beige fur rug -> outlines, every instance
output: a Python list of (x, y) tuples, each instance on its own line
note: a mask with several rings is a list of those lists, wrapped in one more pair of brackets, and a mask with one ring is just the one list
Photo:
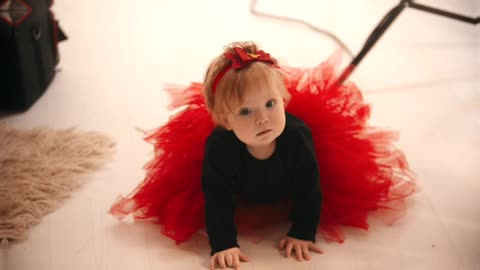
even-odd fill
[(43, 216), (55, 210), (71, 192), (81, 187), (87, 179), (86, 174), (100, 168), (113, 157), (115, 143), (112, 138), (97, 132), (83, 132), (73, 129), (64, 129), (58, 130), (49, 128), (15, 129), (0, 121), (0, 237), (3, 245), (7, 245), (9, 240), (26, 239), (26, 232), (31, 226), (40, 222)]

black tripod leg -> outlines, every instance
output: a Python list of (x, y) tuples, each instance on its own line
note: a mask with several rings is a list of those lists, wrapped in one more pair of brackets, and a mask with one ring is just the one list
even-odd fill
[(400, 3), (387, 13), (377, 26), (372, 32), (368, 38), (360, 52), (356, 55), (352, 61), (339, 77), (335, 83), (337, 86), (345, 81), (350, 75), (356, 67), (360, 62), (372, 48), (379, 39), (393, 22), (403, 10), (407, 5), (409, 1), (403, 0)]
[(419, 4), (414, 3), (413, 0), (403, 0), (387, 14), (377, 26), (371, 34), (365, 43), (362, 49), (354, 58), (350, 64), (343, 72), (338, 79), (335, 84), (338, 85), (344, 82), (358, 65), (378, 40), (403, 10), (407, 6), (424, 11), (443, 16), (469, 23), (476, 24), (480, 23), (480, 17), (474, 18), (468, 17), (443, 10)]
[(463, 21), (468, 23), (477, 24), (479, 20), (479, 18), (468, 17), (463, 15), (461, 15), (447, 11), (435, 8), (420, 4), (414, 3), (412, 0), (409, 4), (410, 7), (416, 9), (428, 12), (457, 20)]

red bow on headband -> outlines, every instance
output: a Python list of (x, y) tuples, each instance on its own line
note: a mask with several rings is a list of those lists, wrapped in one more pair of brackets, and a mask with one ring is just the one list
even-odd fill
[(225, 67), (215, 78), (212, 87), (212, 91), (215, 95), (217, 85), (221, 79), (225, 74), (227, 72), (231, 69), (241, 69), (247, 66), (251, 63), (256, 61), (260, 61), (272, 65), (276, 68), (275, 62), (271, 59), (270, 55), (262, 50), (258, 51), (256, 54), (247, 52), (242, 48), (236, 47), (232, 49), (237, 53), (224, 53), (224, 55), (227, 59), (231, 60), (231, 64)]
[(236, 47), (232, 49), (237, 53), (225, 53), (224, 56), (232, 61), (232, 68), (235, 69), (240, 69), (245, 67), (251, 63), (257, 61), (265, 62), (269, 64), (274, 64), (274, 62), (271, 58), (269, 54), (264, 52), (263, 50), (258, 51), (256, 54), (246, 52), (245, 50), (239, 47)]

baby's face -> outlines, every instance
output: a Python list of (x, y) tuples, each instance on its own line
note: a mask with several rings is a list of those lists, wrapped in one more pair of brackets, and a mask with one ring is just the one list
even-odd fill
[(225, 113), (225, 127), (233, 131), (239, 140), (246, 144), (249, 148), (264, 147), (274, 143), (275, 139), (282, 133), (285, 127), (285, 114), (283, 98), (278, 90), (266, 85), (253, 89), (247, 89), (242, 103), (231, 106), (231, 112)]

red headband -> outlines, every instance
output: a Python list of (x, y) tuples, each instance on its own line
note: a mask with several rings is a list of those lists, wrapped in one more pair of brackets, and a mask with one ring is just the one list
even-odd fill
[(251, 63), (257, 61), (264, 62), (271, 65), (275, 65), (275, 62), (271, 59), (270, 55), (262, 50), (259, 51), (255, 54), (246, 52), (243, 48), (236, 47), (232, 49), (237, 53), (223, 53), (226, 58), (231, 60), (231, 63), (224, 68), (215, 78), (212, 85), (212, 91), (215, 96), (217, 86), (219, 82), (227, 72), (231, 69), (242, 69), (246, 67)]

